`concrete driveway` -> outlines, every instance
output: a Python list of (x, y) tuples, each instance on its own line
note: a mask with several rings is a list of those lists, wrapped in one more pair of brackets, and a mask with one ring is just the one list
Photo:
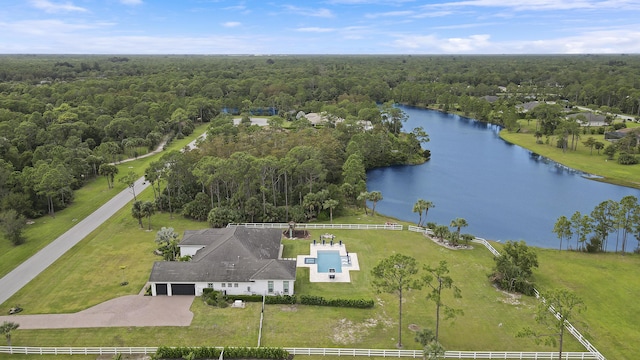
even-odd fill
[(190, 326), (194, 314), (189, 310), (195, 296), (155, 296), (129, 295), (110, 300), (77, 313), (65, 314), (17, 315), (0, 316), (0, 323), (7, 321), (18, 323), (21, 329), (49, 329), (72, 328), (119, 327), (183, 326)]

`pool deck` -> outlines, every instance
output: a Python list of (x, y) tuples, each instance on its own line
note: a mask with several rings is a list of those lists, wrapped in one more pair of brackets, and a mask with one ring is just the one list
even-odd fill
[(334, 243), (332, 246), (329, 242), (324, 244), (319, 243), (313, 244), (310, 244), (310, 255), (297, 255), (297, 267), (308, 267), (310, 270), (310, 282), (334, 282), (338, 283), (351, 282), (350, 275), (350, 271), (360, 271), (357, 253), (348, 253), (351, 263), (349, 264), (342, 263), (342, 272), (338, 273), (331, 273), (336, 276), (333, 280), (329, 278), (329, 273), (319, 273), (317, 270), (317, 264), (305, 264), (305, 258), (317, 258), (317, 251), (330, 250), (339, 251), (342, 257), (347, 256), (347, 251), (345, 245), (345, 244)]

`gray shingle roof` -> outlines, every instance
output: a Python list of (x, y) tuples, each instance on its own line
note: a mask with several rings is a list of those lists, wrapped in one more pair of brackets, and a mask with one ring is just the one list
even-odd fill
[(276, 280), (295, 280), (296, 266), (295, 260), (278, 260), (282, 235), (280, 229), (251, 229), (243, 227), (232, 227), (223, 229), (209, 229), (194, 231), (186, 231), (181, 245), (205, 245), (205, 247), (197, 252), (189, 262), (156, 262), (153, 267), (149, 281), (154, 282), (240, 282), (269, 279)]

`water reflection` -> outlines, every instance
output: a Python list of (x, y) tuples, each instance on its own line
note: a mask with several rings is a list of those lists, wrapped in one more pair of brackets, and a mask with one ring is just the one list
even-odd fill
[(640, 191), (633, 189), (587, 180), (590, 175), (563, 166), (532, 152), (499, 139), (500, 127), (479, 122), (475, 120), (434, 111), (403, 107), (409, 118), (405, 126), (406, 131), (421, 125), (429, 135), (431, 140), (426, 147), (432, 151), (432, 160), (420, 166), (398, 166), (371, 170), (368, 174), (368, 189), (382, 191), (384, 199), (377, 206), (376, 211), (408, 221), (416, 222), (419, 216), (411, 211), (416, 199), (422, 198), (433, 202), (437, 206), (429, 211), (427, 221), (448, 225), (453, 218), (464, 217), (470, 225), (462, 231), (489, 239), (500, 240), (525, 240), (530, 244), (545, 247), (558, 247), (558, 241), (552, 230), (556, 220), (560, 215), (571, 216), (576, 210), (588, 215), (598, 203), (610, 199), (618, 201), (626, 195), (640, 196)]

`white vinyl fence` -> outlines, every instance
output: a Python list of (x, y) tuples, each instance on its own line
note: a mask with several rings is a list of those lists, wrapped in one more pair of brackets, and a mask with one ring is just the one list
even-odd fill
[[(104, 355), (127, 354), (153, 354), (157, 351), (157, 347), (61, 347), (36, 347), (0, 346), (0, 353), (9, 354), (54, 355)], [(350, 356), (406, 358), (423, 358), (423, 352), (418, 350), (374, 349), (325, 348), (283, 348), (293, 355)], [(449, 359), (518, 359), (555, 360), (558, 356), (558, 352), (482, 352), (460, 351), (446, 351), (444, 358)], [(591, 360), (598, 359), (597, 354), (582, 352), (567, 352), (563, 354), (562, 360)]]
[[(157, 351), (157, 347), (39, 347), (0, 346), (0, 353), (10, 354), (63, 355), (98, 355), (121, 354), (153, 354)], [(373, 349), (323, 348), (285, 348), (292, 355), (350, 356), (381, 357), (398, 357), (423, 358), (423, 352), (419, 350)], [(554, 360), (558, 358), (558, 352), (514, 352), (482, 351), (478, 352), (466, 351), (445, 351), (444, 359), (489, 359)], [(565, 327), (589, 352), (563, 352), (562, 360), (607, 360), (604, 356), (567, 321), (565, 321)], [(403, 230), (403, 225), (389, 223), (382, 225), (352, 224), (304, 224), (295, 224), (295, 229), (348, 229), (369, 230), (373, 229), (388, 230)], [(244, 226), (252, 228), (270, 228), (289, 229), (289, 223), (245, 223), (241, 224), (231, 224), (227, 226)], [(487, 240), (480, 238), (476, 238), (472, 241), (483, 245), (495, 256), (502, 256)], [(408, 226), (409, 231), (432, 234), (431, 229), (413, 226)], [(558, 313), (551, 306), (550, 311), (558, 317)], [(540, 297), (539, 291), (535, 290), (536, 296)]]
[[(344, 230), (403, 230), (403, 225), (393, 223), (381, 224), (320, 224), (296, 223), (294, 229), (324, 229), (331, 230), (329, 229)], [(229, 225), (226, 227), (239, 226), (243, 226), (249, 228), (266, 228), (289, 229), (290, 225), (287, 223), (234, 223)]]
[[(603, 360), (607, 359), (568, 321), (565, 321), (565, 328), (592, 354), (594, 359)], [(494, 256), (498, 257), (502, 255), (485, 239), (477, 237), (471, 241), (477, 243), (484, 245)], [(425, 233), (426, 234), (432, 234), (431, 230), (427, 228), (412, 226), (408, 226), (409, 231)], [(559, 314), (551, 305), (548, 310), (553, 313), (556, 318), (561, 319)], [(533, 289), (537, 298), (544, 302), (544, 299), (540, 299), (540, 294), (537, 289)], [(485, 358), (476, 358), (480, 360)]]

